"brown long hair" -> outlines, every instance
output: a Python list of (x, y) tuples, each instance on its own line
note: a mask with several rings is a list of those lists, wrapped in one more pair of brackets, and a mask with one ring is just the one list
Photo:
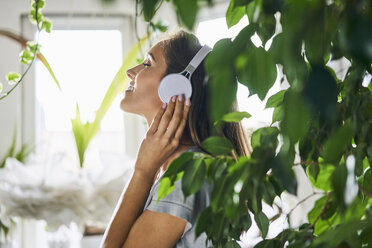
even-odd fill
[[(211, 120), (207, 105), (209, 100), (208, 92), (208, 85), (206, 79), (206, 74), (204, 66), (204, 62), (202, 62), (194, 72), (191, 78), (192, 89), (191, 104), (185, 128), (184, 135), (191, 138), (195, 145), (204, 150), (201, 145), (201, 142), (212, 135), (216, 135), (216, 130)], [(193, 34), (181, 29), (162, 40), (167, 68), (164, 76), (165, 76), (171, 73), (180, 73), (187, 65), (199, 50), (202, 47), (197, 37)], [(238, 123), (229, 122), (222, 125), (222, 134), (218, 134), (225, 137), (230, 140), (237, 154), (232, 154), (233, 157), (240, 156), (248, 156), (250, 152), (249, 145), (246, 133), (240, 122)], [(237, 111), (236, 97), (231, 111)]]

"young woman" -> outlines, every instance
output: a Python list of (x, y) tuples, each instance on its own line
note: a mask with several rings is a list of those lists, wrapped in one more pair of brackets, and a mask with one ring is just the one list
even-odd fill
[[(159, 180), (169, 164), (182, 153), (187, 151), (198, 152), (205, 152), (201, 146), (201, 142), (212, 134), (213, 125), (209, 121), (207, 109), (208, 96), (203, 63), (198, 66), (191, 78), (192, 86), (192, 94), (191, 99), (184, 99), (184, 95), (174, 96), (167, 104), (163, 104), (158, 95), (158, 87), (162, 78), (171, 73), (177, 73), (183, 70), (202, 46), (194, 35), (183, 31), (179, 31), (166, 39), (159, 42), (150, 49), (146, 55), (144, 62), (128, 70), (127, 75), (131, 80), (129, 89), (121, 103), (121, 108), (125, 111), (143, 116), (147, 121), (149, 128), (144, 139), (140, 145), (134, 171), (130, 181), (120, 198), (109, 225), (105, 232), (102, 242), (101, 247), (123, 247), (127, 248), (146, 247), (158, 248), (175, 247), (205, 247), (206, 235), (202, 234), (196, 241), (194, 235), (197, 218), (203, 209), (210, 204), (211, 187), (206, 180), (200, 191), (184, 200), (180, 180), (175, 183), (175, 190), (156, 204)], [(238, 155), (247, 155), (248, 147), (245, 134), (240, 123), (228, 123), (223, 128), (223, 135), (231, 141)]]

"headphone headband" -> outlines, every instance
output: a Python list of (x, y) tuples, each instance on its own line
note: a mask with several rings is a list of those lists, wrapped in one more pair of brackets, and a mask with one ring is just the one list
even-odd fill
[(197, 53), (186, 67), (180, 74), (181, 74), (188, 78), (189, 80), (191, 77), (191, 76), (196, 69), (204, 59), (212, 50), (208, 45), (204, 45)]
[(192, 94), (192, 86), (190, 81), (193, 73), (207, 55), (212, 49), (208, 45), (204, 45), (197, 53), (190, 62), (184, 70), (180, 73), (173, 73), (169, 74), (162, 79), (159, 85), (158, 90), (158, 94), (163, 103), (168, 103), (171, 97), (175, 95), (184, 94), (186, 98), (190, 98)]

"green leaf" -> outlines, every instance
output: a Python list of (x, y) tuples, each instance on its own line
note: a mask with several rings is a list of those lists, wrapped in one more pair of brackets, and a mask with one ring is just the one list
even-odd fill
[(228, 8), (226, 14), (226, 21), (228, 28), (230, 28), (238, 23), (245, 14), (245, 6), (235, 6), (234, 1), (236, 0), (231, 0)]
[(255, 214), (261, 212), (262, 210), (262, 194), (260, 190), (259, 191), (257, 185), (254, 185), (248, 201), (247, 204), (248, 208)]
[(41, 25), (41, 29), (47, 31), (45, 32), (50, 33), (52, 28), (52, 24), (49, 20), (48, 18), (44, 18)]
[(197, 10), (198, 12), (197, 0), (190, 0), (186, 1), (182, 0), (173, 0), (177, 13), (179, 16), (182, 22), (189, 30), (193, 30), (194, 25), (196, 20)]
[(213, 210), (213, 212), (216, 212), (220, 207), (220, 206), (224, 201), (226, 194), (227, 191), (228, 193), (228, 182), (227, 177), (221, 177), (215, 181), (214, 186), (212, 191), (211, 202), (211, 206)]
[(288, 91), (284, 103), (284, 114), (283, 119), (280, 123), (280, 127), (282, 131), (282, 133), (289, 137), (291, 143), (294, 144), (304, 135), (305, 135), (309, 128), (310, 124), (310, 116), (309, 111), (298, 94), (292, 91)]
[(40, 23), (42, 21), (43, 17), (43, 16), (39, 10), (37, 13), (37, 17), (36, 15), (36, 11), (35, 9), (31, 9), (29, 16), (29, 18), (30, 22), (36, 24), (36, 23)]
[(237, 84), (236, 79), (234, 79), (232, 72), (230, 68), (223, 68), (218, 73), (213, 76), (211, 84), (210, 83), (212, 95), (211, 99), (212, 103), (210, 104), (208, 108), (211, 111), (213, 120), (217, 120), (221, 118), (226, 113), (230, 112), (232, 104), (236, 96)]
[(269, 108), (276, 107), (282, 104), (284, 96), (287, 90), (282, 90), (273, 95), (268, 99), (266, 104), (265, 109)]
[(307, 168), (308, 172), (314, 179), (316, 181), (320, 171), (320, 169), (319, 165), (315, 164), (310, 164)]
[(166, 32), (168, 30), (168, 26), (163, 19), (159, 19), (154, 25), (156, 29), (160, 31), (161, 32)]
[(205, 64), (206, 69), (209, 76), (209, 91), (211, 95), (210, 100), (208, 103), (208, 108), (211, 113), (212, 121), (216, 121), (222, 118), (224, 114), (231, 112), (231, 108), (236, 98), (237, 83), (235, 75), (232, 67), (225, 65), (230, 61), (232, 65), (234, 58), (234, 51), (235, 49), (230, 39), (221, 39), (214, 45), (213, 50), (206, 59)]
[(250, 118), (251, 116), (250, 114), (244, 111), (242, 112), (233, 112), (225, 114), (221, 119), (221, 121), (228, 122), (239, 122), (244, 118)]
[(2, 230), (4, 233), (4, 235), (5, 239), (6, 239), (9, 232), (9, 227), (3, 224), (3, 223), (0, 219), (0, 235)]
[(202, 142), (202, 147), (208, 152), (215, 155), (227, 155), (232, 151), (233, 147), (230, 141), (227, 139), (223, 137), (217, 136), (213, 136), (206, 139)]
[(160, 0), (147, 0), (145, 1), (141, 1), (142, 5), (143, 3), (142, 10), (145, 22), (150, 22), (154, 16), (155, 14), (155, 9), (159, 1)]
[(342, 209), (345, 205), (344, 196), (344, 192), (346, 187), (346, 183), (347, 173), (348, 175), (347, 169), (345, 163), (342, 163), (338, 165), (336, 169), (333, 173), (331, 179), (332, 184), (334, 191), (336, 200), (338, 200), (339, 205)]
[(283, 6), (285, 2), (284, 0), (274, 0), (276, 1), (268, 0), (263, 0), (262, 3), (262, 8), (263, 12), (267, 15), (274, 15), (277, 11), (281, 12), (283, 8)]
[[(319, 219), (322, 212), (323, 208), (325, 205), (327, 201), (328, 196), (326, 195), (317, 200), (314, 205), (311, 211), (309, 212), (308, 213), (307, 218), (308, 216), (308, 221), (313, 224), (318, 217), (319, 215)], [(317, 229), (316, 233), (319, 233)]]
[(0, 84), (0, 94), (2, 92), (3, 88), (3, 84), (1, 82)]
[(264, 201), (271, 206), (272, 205), (274, 200), (277, 195), (276, 196), (275, 190), (272, 184), (267, 179), (264, 184), (263, 193), (262, 191)]
[(268, 181), (274, 188), (275, 194), (280, 197), (280, 196), (284, 189), (280, 187), (280, 186), (277, 180), (274, 176), (270, 176), (268, 177)]
[(203, 158), (199, 158), (195, 160), (193, 160), (193, 163), (189, 163), (185, 170), (182, 180), (182, 190), (184, 194), (186, 197), (199, 191), (204, 182), (204, 180), (206, 176), (206, 167)]
[(305, 101), (311, 109), (314, 114), (319, 113), (321, 118), (328, 120), (329, 123), (333, 123), (337, 117), (337, 97), (338, 93), (337, 84), (334, 78), (328, 69), (323, 66), (313, 66), (310, 72), (308, 79), (305, 84), (302, 94)]
[[(228, 248), (238, 248), (242, 247), (237, 243), (238, 242), (234, 240), (230, 240), (230, 242), (229, 240), (225, 247)], [(239, 236), (241, 235), (239, 235), (237, 239), (239, 239)]]
[(372, 173), (371, 168), (367, 168), (362, 178), (362, 185), (363, 191), (368, 193), (371, 194), (372, 194)]
[(257, 33), (263, 44), (264, 44), (274, 35), (275, 31), (276, 24), (276, 20), (273, 14), (266, 15), (261, 12), (261, 14), (258, 19), (258, 28)]
[(170, 178), (166, 177), (162, 177), (159, 184), (158, 193), (157, 203), (163, 198), (169, 194), (174, 190), (175, 186), (171, 181)]
[[(51, 67), (46, 59), (43, 54), (39, 52), (38, 54), (38, 58), (43, 64), (46, 68), (54, 80), (54, 81), (58, 87), (60, 91), (61, 89), (61, 87)], [(34, 51), (36, 49), (35, 47)]]
[(233, 43), (230, 38), (225, 38), (217, 41), (214, 46), (212, 51), (210, 52), (206, 58), (205, 63), (206, 70), (210, 73), (213, 72), (217, 72), (219, 71), (221, 67), (226, 67), (226, 62), (228, 63), (233, 62), (235, 58), (234, 53), (238, 52), (234, 47)]
[(257, 225), (260, 230), (262, 234), (262, 238), (263, 236), (264, 240), (268, 232), (269, 225), (269, 221), (267, 217), (263, 212), (260, 212), (256, 214), (255, 213), (254, 218), (255, 220)]
[(250, 214), (248, 213), (244, 214), (242, 214), (239, 219), (239, 225), (242, 226), (242, 227), (244, 231), (248, 231), (252, 224), (252, 220)]
[(248, 1), (246, 2), (251, 2), (246, 5), (246, 13), (248, 17), (249, 23), (253, 23), (257, 21), (257, 15), (254, 14), (259, 13), (255, 11), (258, 10), (259, 12), (259, 7), (256, 6), (259, 6), (255, 3), (258, 1)]
[(251, 94), (257, 94), (262, 101), (265, 97), (268, 91), (273, 85), (276, 79), (277, 73), (276, 66), (270, 54), (266, 52), (264, 48), (260, 47), (259, 48), (253, 47), (249, 51), (241, 54), (245, 59), (245, 63), (243, 68), (237, 68), (238, 72), (238, 81), (247, 86)]
[[(234, 59), (241, 53), (253, 46), (253, 44), (250, 38), (254, 35), (256, 26), (253, 24), (244, 27), (238, 34), (235, 38), (232, 43), (232, 49), (224, 52), (230, 52), (228, 53), (232, 54)], [(243, 69), (245, 65), (245, 59), (244, 56), (241, 64), (240, 61), (235, 61), (235, 68), (239, 68)]]
[(19, 161), (24, 163), (25, 161), (25, 160), (34, 149), (28, 144), (23, 144), (20, 150), (15, 154), (15, 158)]
[(30, 62), (33, 60), (33, 56), (29, 51), (25, 49), (26, 50), (24, 50), (20, 53), (21, 63), (26, 64), (32, 63)]
[(254, 0), (234, 0), (234, 5), (235, 7), (240, 6), (244, 6), (248, 4), (252, 1)]
[(261, 146), (273, 148), (275, 149), (278, 143), (277, 138), (279, 131), (276, 127), (265, 127), (263, 128), (257, 129), (251, 136), (251, 144), (252, 148), (255, 148)]
[(343, 126), (339, 127), (330, 137), (326, 142), (324, 145), (322, 153), (321, 153), (323, 157), (325, 162), (333, 163), (337, 163), (341, 158), (341, 157), (347, 146), (351, 144), (351, 140), (353, 136), (353, 127), (352, 122), (348, 121), (346, 122), (345, 122)]
[(370, 4), (365, 7), (367, 8), (360, 9), (353, 4), (349, 11), (347, 20), (346, 18), (340, 21), (340, 39), (340, 46), (344, 52), (346, 54), (350, 55), (361, 63), (369, 67), (372, 61), (372, 51), (370, 45), (372, 42), (372, 34), (370, 31), (371, 17), (370, 13), (371, 9)]
[(278, 121), (281, 121), (283, 119), (284, 113), (284, 108), (281, 106), (279, 106), (275, 108), (273, 112), (272, 119), (272, 124)]
[(280, 240), (274, 239), (270, 239), (266, 240), (263, 240), (259, 242), (259, 243), (254, 246), (254, 248), (273, 248), (282, 247), (282, 242), (281, 244)]
[(307, 167), (307, 174), (309, 179), (313, 186), (314, 186), (319, 189), (326, 191), (328, 191), (332, 190), (331, 181), (331, 176), (333, 173), (336, 167), (332, 165), (328, 164), (321, 164), (316, 166), (320, 167), (319, 168), (319, 171), (317, 176), (315, 179), (315, 173), (311, 172), (310, 171), (310, 166)]
[(6, 74), (6, 78), (10, 84), (14, 84), (18, 82), (20, 80), (21, 76), (19, 73), (13, 72), (9, 72)]
[(213, 178), (211, 179), (216, 180), (222, 176), (226, 172), (225, 170), (227, 166), (227, 162), (222, 159), (217, 159), (219, 158), (215, 159), (211, 165), (210, 170), (210, 178)]
[(38, 53), (40, 52), (39, 49), (41, 45), (36, 43), (32, 41), (27, 41), (26, 45), (28, 50), (33, 54), (37, 53), (36, 52), (36, 48)]
[(193, 153), (191, 152), (183, 152), (183, 153), (171, 162), (168, 167), (163, 176), (164, 177), (174, 177), (178, 173), (184, 170), (187, 165), (188, 167), (188, 162), (192, 160), (193, 156)]
[(195, 234), (196, 238), (197, 238), (210, 227), (210, 223), (212, 215), (212, 208), (209, 206), (203, 210), (198, 218), (195, 230)]
[(45, 5), (45, 1), (43, 0), (39, 0), (37, 1), (33, 0), (30, 2), (32, 2), (31, 6), (33, 7), (31, 8), (36, 8), (36, 6), (39, 10), (42, 9)]
[(339, 225), (334, 228), (329, 228), (325, 230), (319, 238), (315, 239), (313, 243), (313, 247), (362, 247), (361, 242), (359, 235), (360, 231), (368, 222), (361, 220), (354, 220), (352, 221), (348, 221), (343, 223)]
[(361, 235), (360, 236), (362, 242), (366, 244), (372, 244), (372, 223), (369, 223), (362, 231)]
[(294, 195), (298, 194), (297, 193), (297, 183), (292, 167), (291, 169), (291, 164), (284, 164), (284, 162), (282, 162), (280, 158), (275, 158), (272, 165), (273, 169), (274, 176), (277, 178), (281, 185), (281, 187), (288, 191), (290, 193)]

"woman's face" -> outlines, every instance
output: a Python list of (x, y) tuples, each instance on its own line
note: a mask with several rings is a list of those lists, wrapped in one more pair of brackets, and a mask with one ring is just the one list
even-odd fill
[(134, 86), (134, 91), (126, 91), (125, 95), (120, 104), (121, 109), (127, 112), (138, 114), (146, 117), (150, 122), (163, 104), (158, 95), (158, 86), (165, 73), (167, 67), (164, 55), (164, 52), (161, 41), (151, 48), (145, 56), (144, 62), (126, 71), (128, 77), (130, 80), (130, 85)]

